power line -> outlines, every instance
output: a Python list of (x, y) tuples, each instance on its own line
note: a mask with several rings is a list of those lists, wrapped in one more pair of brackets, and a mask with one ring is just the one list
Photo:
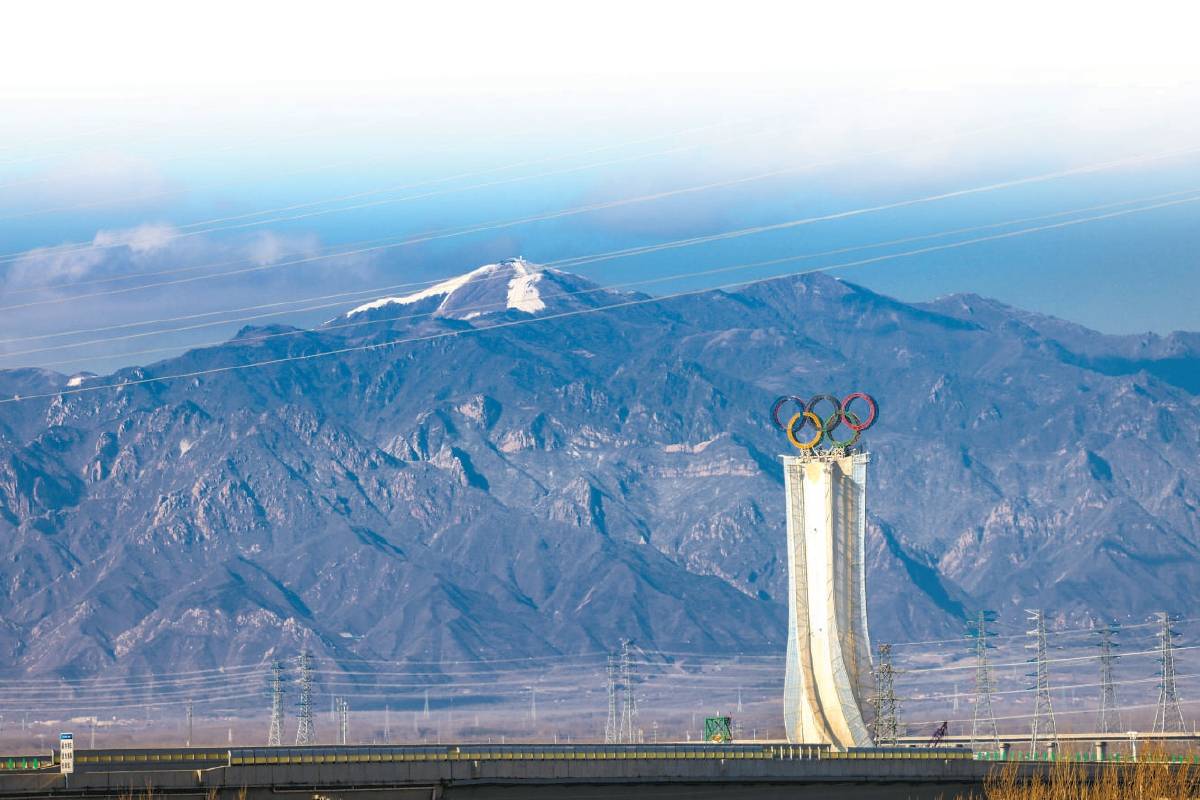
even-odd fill
[[(362, 297), (408, 288), (430, 287), (446, 280), (440, 279), (388, 285), (235, 308), (188, 314), (169, 318), (122, 323), (96, 328), (0, 339), (1, 344), (57, 338), (84, 333), (103, 332), (185, 321), (234, 313), (290, 306), (283, 309), (242, 317), (218, 319), (194, 324), (8, 352), (0, 354), (4, 358), (61, 350), (71, 350), (95, 345), (246, 322), (272, 317), (359, 304)], [(1159, 199), (1195, 193), (1198, 189), (1189, 189), (1040, 215), (834, 249), (789, 257), (795, 261), (890, 246), (1084, 213)], [(666, 282), (698, 275), (671, 275), (556, 294), (552, 296), (572, 296), (610, 291), (626, 287)], [(321, 332), (437, 316), (438, 311), (321, 326)], [(507, 304), (494, 302), (459, 309), (464, 312), (503, 309)], [(178, 350), (179, 345), (122, 353), (126, 357)], [(308, 334), (310, 330), (294, 330), (263, 335), (261, 339), (282, 338)], [(623, 257), (628, 254), (623, 250), (588, 257), (588, 263)], [(506, 275), (475, 278), (475, 284), (511, 279)], [(541, 271), (562, 266), (572, 259), (564, 259), (541, 265)], [(188, 344), (191, 349), (222, 344), (229, 340)], [(72, 362), (76, 359), (65, 361), (38, 362), (43, 368)], [(332, 301), (301, 307), (294, 306), (317, 301)]]
[[(48, 339), (71, 335), (101, 332), (189, 320), (229, 313), (258, 310), (351, 296), (366, 295), (400, 289), (429, 287), (446, 279), (429, 280), (371, 287), (364, 289), (224, 309), (75, 330), (0, 339), (0, 344)], [(827, 250), (805, 255), (812, 258), (925, 240), (1095, 211), (1195, 193), (1200, 189), (1191, 188), (1027, 217), (930, 233)], [(542, 267), (558, 267), (577, 266), (579, 262), (592, 263), (643, 254), (641, 249), (626, 249), (550, 261)], [(695, 239), (684, 239), (657, 244), (653, 247), (667, 247), (689, 243)], [(898, 643), (907, 645), (958, 641), (955, 638), (918, 642)], [(236, 320), (224, 320), (211, 324), (224, 324), (259, 317)], [(296, 313), (292, 308), (275, 314)], [(17, 290), (12, 294), (32, 290)]]
[[(472, 185), (324, 210), (247, 222), (242, 221), (277, 213), (312, 209), (319, 206), (443, 183), (576, 157), (681, 135), (673, 133), (586, 150), (582, 152), (535, 158), (480, 170), (473, 170), (439, 178), (393, 185), (354, 193), (222, 217), (212, 218), (174, 226), (180, 233), (167, 237), (167, 241), (207, 233), (286, 221), (331, 213), (400, 202), (562, 174), (619, 163), (644, 159), (712, 144), (721, 144), (741, 137), (710, 143), (701, 142), (676, 146), (663, 151), (632, 155), (591, 164), (579, 165), (530, 175), (518, 176)], [(67, 255), (122, 246), (118, 244), (100, 244), (79, 241), (53, 247), (55, 254)], [(0, 264), (17, 260), (27, 252), (0, 254)], [(734, 123), (715, 123), (692, 130), (702, 130)], [(240, 224), (220, 226), (228, 221)]]
[[(677, 151), (697, 148), (705, 143), (699, 143), (690, 145), (678, 145), (674, 148), (650, 154), (623, 157), (613, 161), (601, 162), (587, 166), (567, 168), (563, 170), (555, 170), (551, 172), (489, 182), (483, 184), (436, 192), (429, 192), (412, 196), (356, 205), (286, 217), (271, 218), (238, 225), (229, 225), (223, 228), (210, 228), (194, 230), (187, 230), (177, 235), (168, 237), (167, 241), (186, 236), (192, 236), (222, 230), (247, 227), (253, 225), (292, 221), (295, 219), (316, 216), (320, 213), (327, 213), (352, 210), (412, 199), (420, 199), (450, 192), (470, 190), (468, 188), (482, 188), (519, 180), (527, 180), (567, 172), (575, 172), (579, 170), (643, 158), (670, 154)], [(911, 150), (913, 146), (906, 144), (866, 151), (827, 160), (805, 163), (798, 166), (777, 169), (764, 173), (759, 173), (741, 178), (715, 182), (711, 184), (679, 190), (653, 196), (646, 196), (646, 199), (656, 199), (680, 193), (687, 193), (725, 186), (732, 186), (765, 179), (784, 174), (833, 165), (866, 157), (885, 155), (898, 151)], [(266, 211), (253, 212), (239, 217), (224, 217), (183, 225), (179, 228), (196, 228), (206, 224), (225, 222), (247, 216), (261, 216), (267, 213), (299, 209), (306, 206), (321, 205), (334, 201), (366, 196), (366, 194), (378, 193), (384, 190), (355, 194), (329, 200), (320, 200), (315, 203), (286, 206)], [(98, 245), (94, 242), (73, 242), (69, 245), (42, 249), (51, 253), (63, 255), (122, 246), (121, 243), (107, 243), (107, 245)], [(994, 126), (956, 133), (952, 133), (923, 142), (920, 146), (927, 146), (933, 142), (957, 139), (976, 133), (994, 130)], [(10, 263), (24, 258), (32, 251), (0, 254), (0, 264)], [(494, 169), (462, 174), (450, 179), (441, 179), (433, 182), (441, 182), (498, 171)], [(426, 184), (392, 187), (387, 191), (399, 191), (403, 188), (411, 188)], [(627, 145), (609, 145), (586, 153), (611, 149), (615, 146), (629, 146)], [(548, 161), (544, 160), (535, 160), (516, 165), (521, 166)], [(669, 133), (667, 137), (656, 137), (648, 140), (655, 140), (659, 138), (671, 138)], [(741, 136), (726, 140), (734, 140), (746, 137)], [(751, 136), (761, 136), (761, 131)], [(511, 166), (498, 169), (509, 169), (515, 166)], [(714, 126), (703, 126), (700, 130)], [(549, 162), (559, 158), (548, 158)], [(721, 141), (711, 144), (722, 144)]]
[[(234, 677), (243, 672), (260, 672), (264, 670), (264, 664), (248, 664), (186, 671), (177, 671), (151, 674), (143, 678), (110, 678), (98, 677), (85, 679), (90, 683), (117, 682), (124, 683), (130, 680), (139, 681), (148, 681), (158, 684), (164, 684), (179, 681), (207, 681), (211, 677), (219, 677), (224, 674)], [(41, 684), (51, 684), (60, 685), (68, 679), (61, 678), (12, 678), (4, 677), (3, 682), (4, 687), (21, 686), (33, 686)]]
[[(408, 184), (343, 196), (335, 198), (291, 205), (269, 210), (207, 220), (175, 227), (179, 232), (162, 237), (160, 241), (167, 242), (206, 234), (247, 228), (387, 205), (516, 183), (662, 156), (723, 142), (707, 143), (702, 142), (675, 146), (660, 151), (629, 155), (602, 161), (498, 179), (465, 186), (434, 190), (400, 197), (374, 200), (326, 209), (315, 209), (315, 206), (427, 185), (440, 183), (459, 178), (485, 174), (512, 167), (493, 168), (443, 179)], [(72, 244), (46, 249), (52, 254), (61, 256), (124, 247), (124, 242), (100, 243), (77, 242)], [(715, 184), (713, 188), (772, 177), (811, 168), (807, 165), (780, 169)], [(0, 264), (16, 262), (26, 257), (29, 251), (0, 254)], [(312, 209), (289, 215), (253, 220), (248, 218), (281, 211), (297, 211), (301, 209)], [(539, 163), (546, 159), (536, 159), (525, 164)]]
[[(847, 160), (835, 159), (746, 176), (620, 199), (566, 208), (529, 216), (433, 231), (392, 242), (348, 249), (333, 253), (255, 266), (214, 274), (147, 284), (121, 289), (34, 301), (1, 307), (0, 310), (10, 310), (124, 293), (269, 270), (351, 255), (360, 255), (404, 246), (573, 216), (608, 209), (732, 186)], [(720, 236), (744, 235), (857, 216), (980, 193), (993, 191), (1186, 154), (1200, 149), (1194, 147), (1135, 156), (968, 188), (784, 222), (726, 233)], [(28, 251), (11, 256), (10, 261), (28, 257)], [(869, 155), (893, 151), (900, 148), (889, 148)], [(167, 273), (143, 273), (150, 275)]]
[[(582, 156), (602, 151), (623, 148), (725, 126), (729, 126), (734, 123), (715, 123), (707, 125), (581, 151), (512, 163), (498, 167), (397, 186), (382, 187), (355, 195), (377, 194), (425, 185), (437, 184), (474, 176)], [(126, 202), (172, 196), (194, 192), (194, 188), (136, 194), (34, 210), (0, 216), (0, 221), (35, 216), (103, 205), (114, 202)], [(361, 165), (378, 162), (380, 157), (365, 159), (348, 159), (277, 173), (272, 177), (285, 177), (329, 170), (340, 166)], [(245, 181), (227, 181), (200, 187), (206, 190), (243, 186)], [(421, 155), (450, 152), (450, 148), (441, 147), (432, 148), (424, 147)], [(265, 215), (281, 209), (264, 209), (252, 213), (252, 215)], [(320, 204), (338, 201), (337, 197), (320, 200), (314, 204)], [(190, 223), (185, 227), (190, 227), (213, 220)]]
[[(446, 331), (433, 334), (282, 357), (160, 376), (126, 380), (116, 383), (83, 386), (52, 392), (0, 399), (0, 404), (48, 398), (176, 380), (330, 357), (347, 353), (377, 350), (402, 344), (419, 343), (512, 327), (655, 303), (660, 303), (679, 298), (750, 286), (800, 275), (866, 265), (894, 259), (992, 241), (1181, 204), (1200, 200), (1194, 197), (1077, 220), (1023, 229), (1010, 232), (826, 266), (804, 271), (784, 273), (753, 280), (739, 281), (719, 286), (683, 291), (661, 296), (624, 301), (594, 308), (578, 309), (553, 314), (495, 323), (491, 325)], [(793, 257), (757, 263), (753, 266), (792, 261)], [(748, 265), (739, 265), (722, 271), (744, 268)]]
[[(957, 643), (962, 640), (955, 638), (947, 639), (931, 639), (894, 643), (894, 647), (949, 643)], [(1056, 636), (1071, 634), (1092, 634), (1096, 629), (1094, 625), (1090, 624), (1073, 628), (1066, 628), (1056, 631)], [(1160, 624), (1156, 621), (1150, 622), (1121, 625), (1122, 632), (1138, 628), (1158, 626)], [(993, 639), (1004, 640), (1026, 639), (1028, 635), (1024, 632), (1011, 634), (997, 635)], [(1200, 616), (1177, 619), (1177, 622), (1193, 622), (1200, 621)], [(1178, 193), (1173, 192), (1162, 196), (1171, 196), (1198, 190), (1189, 190)]]

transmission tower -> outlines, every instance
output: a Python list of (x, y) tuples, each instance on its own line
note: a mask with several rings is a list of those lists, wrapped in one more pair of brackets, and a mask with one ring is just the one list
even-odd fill
[(186, 704), (187, 734), (187, 746), (191, 748), (193, 739), (193, 702), (190, 698)]
[(282, 729), (284, 724), (282, 663), (277, 660), (272, 663), (272, 701), (271, 720), (268, 739), (268, 747), (279, 747), (282, 743)]
[(1028, 619), (1034, 627), (1026, 633), (1034, 638), (1034, 643), (1025, 647), (1036, 651), (1036, 658), (1029, 660), (1036, 664), (1036, 671), (1027, 675), (1035, 679), (1035, 686), (1031, 687), (1035, 693), (1034, 708), (1030, 744), (1030, 754), (1036, 753), (1040, 739), (1046, 739), (1057, 743), (1057, 735), (1049, 688), (1048, 651), (1044, 610), (1028, 610), (1029, 615)]
[(308, 651), (303, 649), (298, 659), (300, 675), (299, 719), (295, 742), (297, 746), (312, 745), (316, 743), (315, 731), (313, 722), (311, 661)]
[(972, 622), (967, 634), (974, 654), (976, 667), (975, 674), (974, 701), (971, 734), (971, 745), (973, 749), (978, 741), (990, 741), (995, 748), (999, 749), (997, 725), (992, 704), (993, 683), (991, 669), (988, 658), (988, 650), (992, 648), (989, 639), (995, 635), (988, 627), (995, 617), (994, 613), (989, 611), (979, 611)]
[(1115, 651), (1119, 646), (1115, 639), (1119, 628), (1114, 622), (1092, 631), (1098, 638), (1096, 645), (1099, 649), (1101, 695), (1097, 723), (1097, 730), (1102, 733), (1111, 733), (1123, 731), (1120, 710), (1117, 700), (1114, 676), (1114, 666), (1119, 657)]
[(607, 718), (605, 729), (605, 744), (615, 744), (618, 740), (618, 733), (619, 723), (617, 711), (617, 666), (615, 657), (610, 655), (607, 660), (606, 676), (607, 680), (607, 699), (608, 703)]
[(1157, 732), (1184, 731), (1184, 724), (1176, 684), (1176, 675), (1174, 661), (1174, 638), (1179, 635), (1171, 626), (1173, 619), (1166, 611), (1157, 614), (1160, 623), (1159, 638), (1159, 655), (1160, 669), (1159, 696), (1153, 730)]
[(622, 692), (622, 702), (618, 738), (620, 742), (633, 744), (637, 742), (637, 708), (634, 684), (635, 678), (629, 640), (623, 640), (620, 658), (620, 676)]
[(892, 645), (881, 643), (878, 647), (878, 659), (874, 672), (875, 692), (871, 700), (874, 712), (871, 728), (871, 733), (875, 746), (880, 747), (895, 746), (899, 732), (899, 702), (895, 694), (894, 680), (897, 673), (893, 667), (891, 657)]
[(338, 719), (338, 735), (339, 743), (347, 746), (349, 737), (349, 706), (347, 701), (343, 698), (336, 698), (336, 704)]

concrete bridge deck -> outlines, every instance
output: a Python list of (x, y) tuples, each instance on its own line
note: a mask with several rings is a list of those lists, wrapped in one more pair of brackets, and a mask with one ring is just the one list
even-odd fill
[(76, 751), (76, 773), (62, 776), (56, 767), (0, 773), (0, 798), (145, 798), (148, 788), (154, 796), (221, 798), (309, 797), (314, 798), (496, 798), (523, 797), (580, 800), (628, 797), (667, 798), (704, 797), (741, 798), (950, 798), (979, 789), (991, 765), (974, 760), (970, 752), (954, 748), (869, 750), (834, 753), (817, 746), (715, 745), (444, 745), (440, 746), (187, 749)]

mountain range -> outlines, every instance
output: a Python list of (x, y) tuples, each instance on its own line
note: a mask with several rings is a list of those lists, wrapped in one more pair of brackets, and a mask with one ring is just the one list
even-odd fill
[(309, 331), (282, 326), (246, 327), (224, 344), (104, 376), (19, 368), (1, 372), (0, 417), (0, 670), (7, 674), (81, 676), (211, 668), (293, 655), (304, 643), (336, 660), (440, 661), (612, 650), (625, 637), (647, 651), (783, 652), (786, 623), (783, 486), (778, 456), (790, 447), (768, 417), (775, 396), (866, 391), (878, 399), (879, 417), (862, 442), (870, 452), (868, 602), (873, 639), (895, 641), (959, 634), (966, 614), (985, 607), (1016, 621), (1025, 608), (1044, 607), (1058, 624), (1176, 610), (1200, 580), (1200, 334), (1111, 336), (970, 294), (908, 304), (827, 275), (811, 274), (665, 300), (600, 287), (578, 276), (512, 260), (486, 266), (410, 295), (378, 299)]

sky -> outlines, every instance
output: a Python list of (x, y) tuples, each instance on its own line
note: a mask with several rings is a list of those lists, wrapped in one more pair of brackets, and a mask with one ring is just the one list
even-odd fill
[[(1001, 8), (959, 3), (861, 4), (824, 8), (777, 3), (506, 3), (412, 8), (410, 4), (340, 3), (72, 4), (49, 2), (10, 8), (0, 48), (0, 366), (105, 372), (221, 341), (245, 324), (316, 325), (359, 303), (514, 255), (542, 263), (788, 222), (804, 224), (569, 268), (603, 284), (680, 276), (653, 286), (660, 293), (816, 267), (910, 302), (969, 291), (1116, 334), (1200, 330), (1200, 59), (1192, 43), (1200, 12), (1190, 3), (1010, 3)], [(796, 261), (699, 278), (691, 273), (798, 256)]]

